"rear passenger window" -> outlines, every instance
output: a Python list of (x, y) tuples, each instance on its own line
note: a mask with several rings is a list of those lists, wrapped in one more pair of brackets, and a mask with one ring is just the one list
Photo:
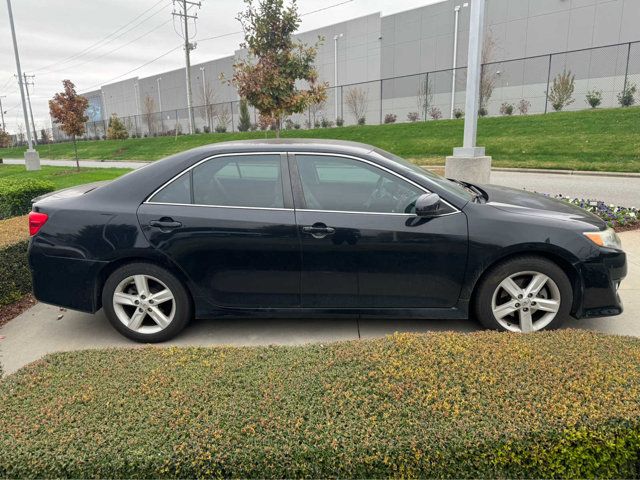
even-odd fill
[(193, 188), (194, 204), (201, 205), (239, 207), (284, 208), (284, 201), (281, 174), (280, 155), (240, 155), (239, 156), (219, 157), (205, 162), (193, 169)]
[(191, 204), (191, 192), (190, 179), (191, 177), (189, 171), (179, 177), (154, 195), (149, 201), (157, 203)]

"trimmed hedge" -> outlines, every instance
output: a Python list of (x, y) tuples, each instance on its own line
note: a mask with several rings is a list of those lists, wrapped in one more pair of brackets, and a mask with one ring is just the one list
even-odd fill
[(27, 250), (28, 246), (28, 241), (26, 240), (12, 245), (0, 248), (0, 306), (8, 304), (18, 300), (23, 296), (32, 291), (32, 282), (30, 270), (28, 264)]
[(14, 179), (8, 178), (4, 178), (0, 180), (0, 219), (27, 214), (31, 211), (33, 199), (43, 194), (51, 192), (55, 190), (55, 186), (52, 182), (29, 178)]
[(0, 382), (0, 477), (222, 477), (245, 478), (353, 477), (507, 477), (569, 477), (638, 478), (640, 443), (640, 339), (568, 330), (530, 335), (496, 333), (399, 335), (384, 339), (298, 347), (230, 348), (152, 348), (74, 352), (50, 355)]

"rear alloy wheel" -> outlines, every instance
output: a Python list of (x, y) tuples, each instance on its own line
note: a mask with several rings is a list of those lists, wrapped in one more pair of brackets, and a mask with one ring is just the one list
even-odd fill
[(171, 338), (181, 331), (191, 318), (191, 306), (189, 297), (184, 287), (176, 277), (162, 268), (147, 263), (137, 263), (122, 267), (114, 272), (106, 282), (103, 292), (103, 304), (105, 312), (113, 326), (124, 335), (134, 340), (144, 342), (161, 342)]
[(545, 259), (534, 257), (524, 257), (508, 261), (495, 268), (484, 280), (479, 288), (476, 300), (476, 313), (485, 327), (498, 330), (527, 333), (556, 328), (569, 316), (572, 298), (571, 285), (565, 273), (555, 264)]

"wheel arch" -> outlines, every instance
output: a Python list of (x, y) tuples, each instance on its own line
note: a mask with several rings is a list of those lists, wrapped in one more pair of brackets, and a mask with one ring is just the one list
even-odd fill
[(574, 314), (580, 305), (582, 296), (582, 281), (579, 273), (575, 266), (567, 257), (556, 251), (543, 248), (534, 249), (528, 248), (526, 249), (506, 252), (502, 255), (495, 258), (476, 276), (472, 286), (469, 305), (471, 309), (475, 305), (476, 297), (479, 287), (484, 279), (500, 264), (518, 257), (536, 257), (551, 261), (561, 268), (563, 272), (567, 275), (571, 284), (573, 297), (570, 313)]
[(189, 296), (192, 306), (194, 303), (194, 295), (191, 283), (189, 279), (186, 275), (177, 265), (165, 258), (158, 255), (131, 254), (126, 256), (120, 257), (106, 264), (99, 272), (96, 278), (94, 289), (94, 311), (98, 311), (102, 306), (102, 291), (107, 280), (112, 273), (119, 268), (125, 265), (135, 263), (148, 263), (165, 269), (177, 277), (183, 284)]

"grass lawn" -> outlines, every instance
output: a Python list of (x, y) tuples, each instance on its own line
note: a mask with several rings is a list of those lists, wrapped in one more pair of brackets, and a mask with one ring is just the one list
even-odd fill
[(111, 180), (131, 171), (127, 169), (111, 168), (83, 168), (78, 172), (75, 168), (61, 167), (43, 166), (40, 171), (26, 171), (24, 166), (20, 165), (0, 165), (0, 179), (7, 178), (32, 178), (51, 181), (59, 189), (65, 188), (77, 185), (106, 180)]
[[(630, 108), (556, 113), (546, 115), (482, 118), (479, 123), (479, 144), (487, 147), (487, 152), (494, 158), (494, 166), (583, 170), (640, 172), (640, 108)], [(299, 137), (330, 138), (357, 141), (375, 145), (422, 164), (438, 165), (444, 163), (445, 156), (451, 154), (453, 148), (462, 142), (463, 120), (444, 120), (407, 124), (284, 131), (283, 137)], [(265, 138), (265, 132), (250, 132), (246, 133), (204, 134), (189, 136), (131, 139), (120, 141), (88, 141), (79, 143), (79, 156), (84, 159), (125, 160), (154, 160), (195, 147), (216, 142), (243, 139)], [(42, 158), (67, 159), (74, 157), (71, 143), (38, 146)], [(0, 150), (0, 157), (17, 158), (22, 157), (23, 148)]]
[(398, 335), (384, 339), (291, 347), (146, 348), (85, 351), (53, 354), (0, 381), (0, 477), (15, 478), (470, 478), (638, 478), (640, 439), (640, 339), (565, 330), (524, 335), (489, 332)]

